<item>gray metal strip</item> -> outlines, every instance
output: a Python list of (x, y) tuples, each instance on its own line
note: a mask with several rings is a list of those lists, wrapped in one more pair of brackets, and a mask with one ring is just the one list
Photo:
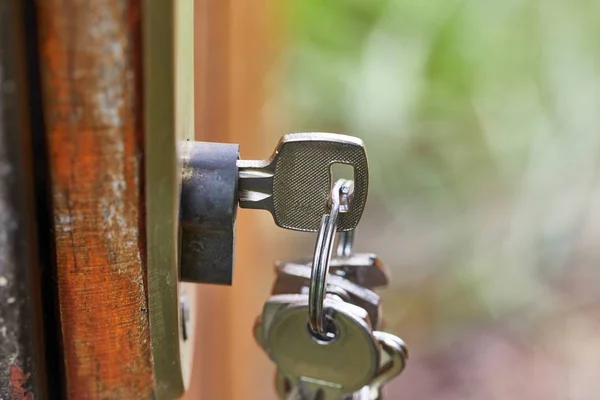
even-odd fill
[(178, 145), (181, 141), (193, 139), (194, 115), (193, 32), (194, 0), (150, 0), (144, 2), (143, 13), (145, 172), (148, 296), (151, 344), (154, 368), (156, 398), (169, 400), (181, 397), (190, 381), (195, 327), (195, 287), (179, 282), (178, 238), (179, 222), (179, 198), (181, 182), (181, 169), (178, 153)]

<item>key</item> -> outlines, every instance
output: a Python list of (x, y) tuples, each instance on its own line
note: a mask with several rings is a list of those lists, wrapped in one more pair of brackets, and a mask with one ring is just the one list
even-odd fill
[[(344, 300), (360, 307), (366, 310), (373, 326), (376, 330), (380, 325), (381, 316), (380, 297), (375, 293), (355, 283), (340, 276), (333, 275), (329, 275), (327, 282), (327, 292), (335, 294), (338, 289), (341, 289), (340, 296)], [(311, 267), (307, 265), (287, 264), (282, 264), (277, 269), (277, 277), (272, 289), (272, 294), (275, 295), (287, 293), (302, 293), (303, 288), (307, 288), (311, 278)]]
[[(303, 386), (296, 387), (292, 386), (288, 379), (282, 374), (280, 370), (277, 370), (275, 378), (275, 383), (276, 391), (280, 399), (291, 400), (300, 400), (315, 399), (315, 393), (311, 393)], [(370, 394), (369, 387), (366, 386), (358, 392), (344, 396), (338, 400), (372, 400), (368, 397)]]
[(360, 220), (366, 203), (368, 188), (368, 163), (363, 142), (356, 137), (330, 133), (296, 133), (283, 136), (271, 158), (267, 160), (238, 160), (238, 189), (239, 205), (243, 208), (264, 209), (270, 212), (277, 226), (289, 229), (303, 231), (317, 231), (326, 208), (332, 185), (330, 167), (336, 163), (350, 164), (354, 169), (355, 192), (350, 210), (339, 215), (337, 229), (343, 231), (354, 229)]
[[(256, 341), (262, 348), (266, 350), (265, 340), (266, 340), (265, 334), (268, 330), (273, 319), (278, 311), (286, 307), (291, 304), (308, 303), (308, 293), (284, 293), (270, 296), (263, 306), (262, 314), (256, 318), (253, 330), (254, 336)], [(333, 295), (327, 295), (327, 298), (331, 300), (339, 300)]]
[(316, 339), (307, 327), (308, 302), (293, 303), (277, 311), (269, 326), (263, 326), (265, 334), (265, 347), (270, 357), (276, 364), (282, 375), (307, 398), (319, 394), (321, 400), (340, 399), (355, 392), (370, 383), (378, 374), (380, 366), (380, 345), (373, 337), (368, 315), (364, 309), (342, 301), (329, 298), (325, 298), (325, 307), (332, 329), (328, 339)]
[(353, 247), (355, 230), (342, 232), (339, 236), (337, 251), (338, 261), (342, 264), (341, 268), (336, 269), (334, 268), (333, 272), (369, 289), (386, 286), (389, 281), (389, 274), (387, 268), (375, 254), (361, 254), (353, 255)]
[[(369, 383), (352, 396), (349, 396), (347, 400), (382, 400), (384, 397), (382, 392), (383, 386), (403, 372), (409, 357), (407, 348), (403, 340), (396, 336), (385, 332), (375, 331), (372, 336), (381, 344), (381, 364), (379, 374)], [(298, 396), (302, 395), (300, 388), (293, 388), (290, 383), (278, 369), (276, 376), (275, 386), (280, 397), (288, 399), (293, 389), (296, 389)], [(304, 400), (301, 396), (297, 398)]]
[(345, 257), (337, 257), (332, 260), (332, 264), (331, 273), (341, 276), (369, 289), (381, 288), (387, 286), (389, 282), (389, 273), (387, 267), (377, 255), (370, 253), (360, 253)]
[[(273, 319), (276, 314), (290, 304), (308, 304), (308, 294), (280, 294), (272, 295), (264, 305), (262, 314), (256, 319), (253, 330), (256, 342), (266, 351), (267, 351), (265, 334), (268, 330)], [(289, 399), (293, 396), (290, 391), (292, 390), (289, 381), (284, 378), (280, 377), (278, 372), (276, 379), (276, 388), (281, 398)], [(327, 295), (328, 301), (341, 301), (334, 295)], [(296, 394), (300, 400), (304, 400), (306, 395), (298, 392)]]
[[(389, 273), (387, 267), (375, 254), (367, 253), (358, 253), (345, 257), (333, 256), (328, 267), (331, 275), (338, 275), (368, 289), (373, 289), (386, 286), (389, 282)], [(301, 259), (286, 261), (277, 261), (276, 266), (277, 273), (285, 265), (301, 265), (310, 267), (313, 259), (303, 258)]]
[(268, 329), (273, 318), (278, 311), (292, 303), (307, 302), (308, 298), (306, 294), (287, 293), (285, 294), (280, 294), (272, 296), (265, 303), (261, 315), (256, 318), (253, 331), (256, 342), (265, 350), (265, 336), (264, 334)]
[[(379, 370), (375, 378), (352, 397), (348, 397), (348, 400), (380, 400), (379, 393), (383, 385), (403, 371), (408, 358), (408, 354), (405, 344), (400, 338), (385, 332), (373, 331), (372, 335), (380, 345), (380, 363)], [(257, 318), (254, 329), (254, 334), (257, 342), (268, 353), (268, 336), (264, 333), (270, 331), (273, 320), (279, 312), (284, 312), (289, 305), (298, 305), (305, 306), (308, 302), (308, 294), (279, 294), (271, 296), (264, 306), (261, 316)], [(287, 399), (293, 388), (297, 392), (300, 399), (311, 398), (310, 390), (319, 390), (304, 382), (302, 387), (298, 388), (291, 384), (289, 380), (278, 370), (276, 377), (276, 386), (279, 397)], [(332, 302), (344, 304), (341, 300), (329, 294), (326, 299), (327, 306)], [(349, 310), (364, 317), (364, 310), (355, 307)], [(364, 319), (369, 326), (368, 319)], [(289, 341), (288, 345), (295, 342)]]
[(372, 334), (381, 346), (381, 350), (388, 358), (380, 368), (380, 372), (369, 384), (369, 400), (377, 400), (381, 398), (380, 394), (383, 387), (388, 382), (402, 373), (406, 366), (406, 363), (409, 357), (408, 350), (403, 340), (396, 336), (389, 333), (376, 331)]
[(373, 335), (381, 345), (382, 358), (382, 364), (380, 372), (376, 378), (368, 385), (362, 388), (356, 395), (356, 400), (382, 400), (384, 397), (382, 393), (383, 386), (391, 380), (402, 373), (409, 357), (407, 348), (403, 340), (396, 336), (385, 332), (374, 331)]

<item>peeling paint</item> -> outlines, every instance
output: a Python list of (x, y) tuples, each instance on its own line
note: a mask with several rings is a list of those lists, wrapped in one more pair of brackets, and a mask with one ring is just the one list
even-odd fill
[(11, 400), (34, 400), (34, 394), (27, 389), (29, 379), (31, 374), (30, 373), (26, 373), (17, 365), (10, 365), (10, 390), (9, 392)]

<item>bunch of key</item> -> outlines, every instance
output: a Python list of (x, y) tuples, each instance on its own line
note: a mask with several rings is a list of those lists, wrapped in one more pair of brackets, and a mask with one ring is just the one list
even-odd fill
[[(409, 357), (404, 342), (396, 336), (380, 331), (382, 323), (380, 298), (373, 290), (387, 285), (389, 281), (387, 269), (375, 254), (353, 254), (354, 230), (361, 216), (367, 196), (356, 197), (353, 180), (340, 179), (334, 185), (322, 206), (322, 214), (313, 258), (276, 262), (277, 277), (272, 292), (255, 324), (254, 331), (255, 339), (277, 366), (275, 385), (279, 398), (302, 400), (382, 400), (382, 386), (403, 371)], [(332, 256), (337, 231), (339, 235), (336, 255)], [(368, 171), (355, 171), (355, 175), (367, 176)], [(341, 225), (340, 220), (355, 222)], [(360, 183), (366, 185), (364, 178)]]

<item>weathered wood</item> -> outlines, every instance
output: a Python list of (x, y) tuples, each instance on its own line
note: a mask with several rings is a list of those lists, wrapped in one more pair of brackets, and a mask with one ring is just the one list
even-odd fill
[(31, 134), (27, 122), (29, 114), (23, 43), (23, 15), (16, 2), (0, 2), (0, 399), (22, 400), (45, 399), (47, 391), (46, 384), (42, 321), (42, 304), (40, 296), (40, 266), (38, 260), (35, 220)]
[(140, 31), (140, 0), (40, 0), (38, 12), (41, 73), (51, 177), (58, 293), (65, 373), (65, 394), (72, 399), (146, 399), (154, 396), (145, 281), (145, 250), (142, 88), (142, 65)]

